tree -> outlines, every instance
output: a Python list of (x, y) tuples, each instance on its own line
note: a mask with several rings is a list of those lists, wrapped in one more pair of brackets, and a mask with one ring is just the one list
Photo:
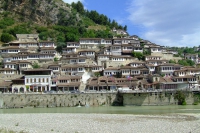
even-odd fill
[(39, 33), (48, 31), (48, 28), (46, 27), (41, 27), (43, 26), (39, 27), (40, 26), (36, 27), (37, 32)]
[(57, 46), (56, 49), (57, 52), (62, 53), (63, 47), (61, 46)]
[(73, 33), (67, 33), (65, 39), (66, 37), (66, 41), (69, 42), (73, 42), (78, 41), (78, 36)]
[(178, 90), (174, 95), (174, 99), (177, 100), (178, 100), (178, 104), (181, 105), (186, 105), (185, 97), (186, 99), (186, 97), (183, 91)]
[(33, 67), (35, 69), (40, 68), (40, 65), (38, 63), (34, 62)]
[(76, 8), (77, 12), (78, 12), (83, 15), (85, 12), (83, 4), (79, 1), (78, 1), (76, 5)]
[(123, 29), (125, 30), (123, 31), (127, 31), (127, 25), (125, 25)]
[(11, 35), (7, 33), (3, 33), (1, 36), (1, 41), (5, 43), (7, 43), (13, 40), (13, 39), (12, 35)]
[(48, 36), (48, 32), (42, 32), (39, 34), (39, 38), (42, 40), (47, 40)]
[(170, 58), (169, 63), (176, 63), (176, 61), (171, 59)]
[(97, 77), (101, 76), (100, 72), (96, 72), (93, 74)]
[(60, 53), (62, 53), (63, 48), (67, 46), (66, 45), (64, 42), (58, 42), (57, 44), (56, 51)]
[(145, 56), (140, 52), (132, 52), (132, 56), (138, 58), (140, 60), (144, 60), (145, 58)]
[(187, 59), (185, 60), (180, 60), (179, 59), (178, 64), (185, 66), (193, 66), (195, 64), (194, 61)]
[(58, 35), (56, 40), (58, 41), (56, 42), (65, 42), (65, 37), (61, 35)]
[(57, 62), (58, 60), (58, 58), (56, 57), (54, 57), (54, 61)]

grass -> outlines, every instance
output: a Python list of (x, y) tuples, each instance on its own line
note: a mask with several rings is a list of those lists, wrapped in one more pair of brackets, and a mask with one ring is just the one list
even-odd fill
[(94, 26), (89, 26), (88, 29), (99, 30), (106, 30), (106, 26), (98, 25)]

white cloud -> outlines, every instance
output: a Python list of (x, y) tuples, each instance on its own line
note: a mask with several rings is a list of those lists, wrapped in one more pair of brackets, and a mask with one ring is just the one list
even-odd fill
[(79, 1), (82, 2), (85, 0), (62, 0), (66, 3), (72, 4), (70, 3), (74, 2), (75, 2), (75, 3)]
[(127, 11), (130, 13), (129, 18), (133, 25), (137, 25), (138, 27), (142, 27), (144, 28), (140, 36), (143, 38), (155, 43), (162, 45), (171, 46), (196, 46), (200, 44), (200, 19), (199, 15), (200, 9), (200, 2), (197, 0), (192, 0), (194, 1), (188, 0), (136, 0), (132, 0), (132, 1)]

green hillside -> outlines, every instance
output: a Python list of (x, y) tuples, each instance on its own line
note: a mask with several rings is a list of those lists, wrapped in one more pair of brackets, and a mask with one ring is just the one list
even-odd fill
[(49, 40), (57, 42), (58, 45), (65, 43), (63, 42), (77, 41), (81, 38), (87, 38), (85, 37), (96, 38), (100, 37), (103, 38), (112, 38), (114, 34), (110, 32), (112, 28), (121, 29), (127, 30), (125, 29), (128, 27), (119, 25), (115, 20), (110, 20), (106, 15), (100, 14), (96, 11), (92, 11), (84, 10), (83, 4), (81, 2), (73, 3), (70, 5), (65, 3), (61, 0), (22, 0), (24, 1), (18, 0), (0, 0), (1, 5), (0, 6), (1, 10), (0, 15), (0, 43), (2, 44), (16, 39), (16, 34), (38, 33), (41, 40)]

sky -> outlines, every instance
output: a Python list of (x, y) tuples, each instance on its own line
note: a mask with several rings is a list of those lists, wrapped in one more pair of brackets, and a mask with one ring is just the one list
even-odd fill
[[(131, 35), (137, 35), (141, 38), (149, 41), (156, 44), (166, 46), (177, 46), (181, 47), (185, 46), (189, 47), (198, 46), (200, 45), (200, 15), (199, 17), (200, 9), (200, 4), (199, 0), (80, 0), (84, 4), (85, 9), (90, 10), (95, 10), (99, 13), (108, 16), (112, 21), (112, 19), (116, 20), (119, 24), (123, 25), (127, 25), (128, 29), (128, 33)], [(62, 0), (67, 3), (77, 2), (78, 0)]]

